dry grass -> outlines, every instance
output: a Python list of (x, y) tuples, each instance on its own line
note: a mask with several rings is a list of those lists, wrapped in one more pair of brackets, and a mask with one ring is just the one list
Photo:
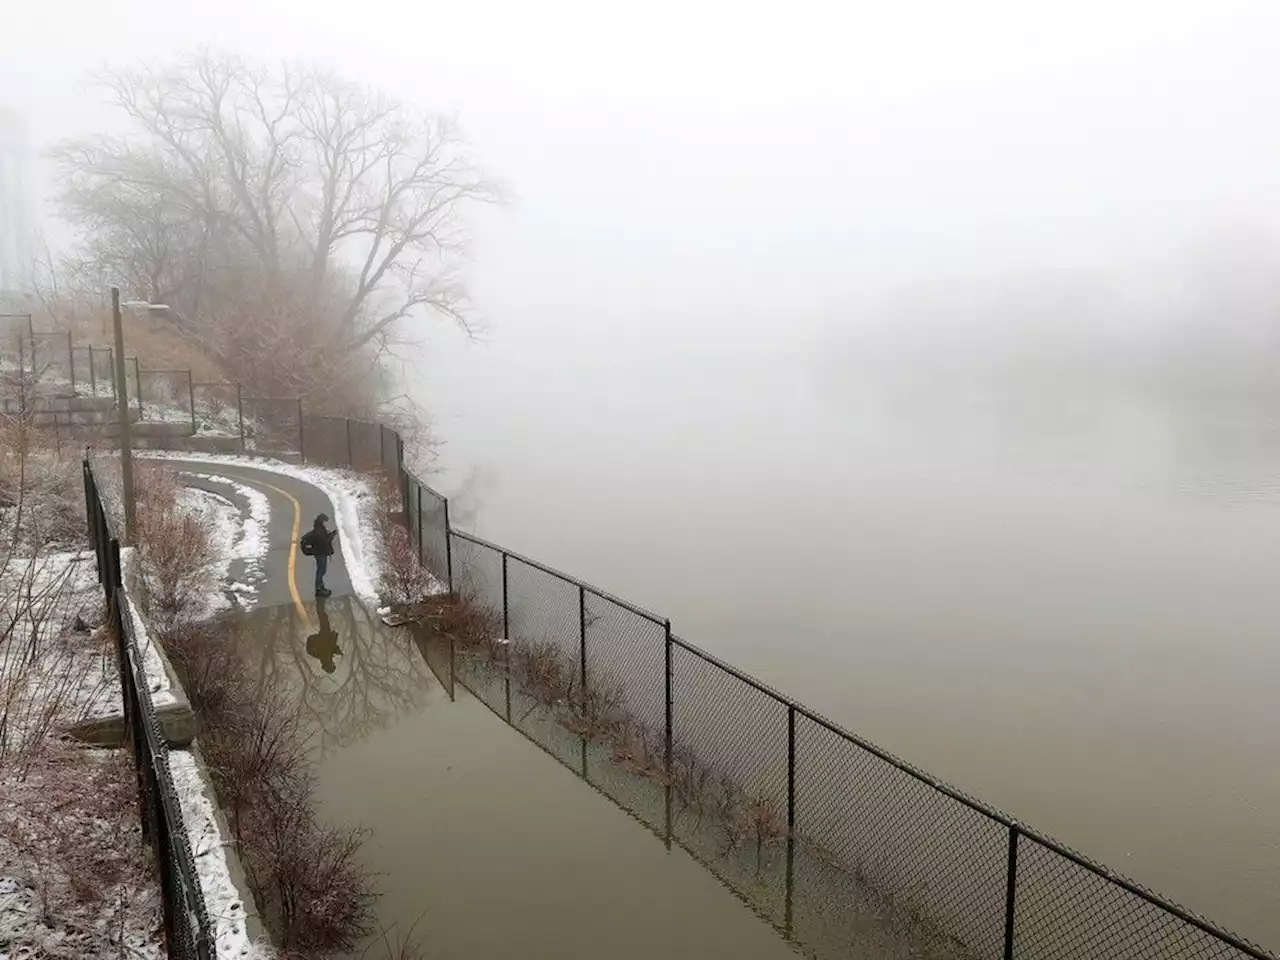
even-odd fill
[(85, 504), (80, 461), (69, 448), (61, 454), (51, 445), (52, 438), (47, 432), (34, 430), (31, 423), (0, 414), (0, 556), (30, 556), (56, 549), (72, 549), (84, 542), (86, 529)]
[(36, 922), (17, 932), (16, 939), (4, 945), (17, 957), (29, 956), (59, 960), (156, 956), (147, 949), (160, 940), (160, 895), (138, 825), (137, 780), (128, 753), (89, 750), (50, 740), (23, 780), (0, 777), (0, 854), (6, 875), (19, 879), (33, 900)]

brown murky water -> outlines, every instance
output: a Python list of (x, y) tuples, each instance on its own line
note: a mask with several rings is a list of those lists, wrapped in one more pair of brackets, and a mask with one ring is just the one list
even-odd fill
[[(779, 958), (793, 954), (781, 938), (680, 847), (669, 850), (653, 833), (491, 712), (460, 685), (449, 684), (447, 660), (436, 662), (445, 684), (429, 668), (423, 644), (405, 632), (381, 629), (354, 600), (339, 598), (326, 603), (329, 630), (320, 642), (314, 625), (302, 625), (288, 606), (253, 615), (261, 669), (286, 678), (303, 716), (315, 732), (321, 813), (336, 822), (372, 830), (363, 852), (367, 866), (379, 875), (378, 919), (396, 934), (414, 930), (430, 957), (709, 957)], [(601, 771), (612, 765), (599, 755), (591, 762)]]
[(430, 400), (446, 436), (444, 488), (459, 487), (453, 514), (477, 531), (671, 617), (677, 632), (956, 785), (1271, 948), (1280, 947), (1280, 593), (1280, 429), (1264, 412), (1074, 390), (1007, 396), (888, 392), (840, 378), (825, 384), (795, 359), (733, 356), (572, 362), (554, 355), (526, 359), (489, 350), (436, 375)]

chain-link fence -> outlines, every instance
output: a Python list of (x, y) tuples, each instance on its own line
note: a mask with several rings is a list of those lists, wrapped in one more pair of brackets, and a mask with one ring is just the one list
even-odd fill
[[(309, 413), (304, 397), (249, 397), (240, 383), (196, 380), (193, 369), (151, 369), (137, 356), (124, 357), (124, 397), (140, 435), (146, 431), (178, 442), (188, 434), (210, 443), (201, 449), (229, 452), (237, 446), (244, 452), (287, 457), (399, 478), (403, 449), (399, 433), (381, 423)], [(110, 412), (85, 400), (115, 398), (118, 391), (114, 348), (76, 342), (75, 332), (35, 333), (29, 315), (0, 316), (0, 393), (5, 406), (24, 409), (39, 395), (71, 400), (43, 422), (73, 445), (106, 422)], [(448, 539), (442, 534), (428, 541), (444, 545)]]
[(96, 397), (115, 397), (117, 389), (114, 366), (114, 348), (89, 346), (84, 349), (87, 356), (86, 370), (90, 395)]
[(243, 420), (245, 427), (245, 444), (247, 450), (264, 454), (280, 454), (297, 453), (305, 448), (302, 401), (297, 398), (274, 398), (242, 397)]
[[(406, 517), (411, 540), (421, 563), (452, 591), (454, 584), (452, 573), (453, 564), (447, 499), (437, 493), (406, 470), (403, 474), (402, 487), (404, 491)], [(400, 440), (394, 435), (394, 444), (399, 458)]]
[(216, 954), (214, 928), (211, 924), (169, 764), (169, 754), (151, 696), (130, 602), (122, 581), (119, 543), (103, 505), (92, 469), (86, 460), (83, 469), (91, 545), (96, 552), (98, 576), (107, 602), (116, 645), (125, 721), (138, 775), (141, 825), (144, 839), (151, 844), (161, 886), (166, 955), (179, 960), (213, 960)]
[(194, 381), (192, 385), (196, 429), (198, 433), (238, 438), (243, 448), (244, 436), (244, 425), (242, 407), (242, 389), (239, 384), (216, 381)]
[(447, 500), (405, 471), (408, 522), (424, 564), (464, 602), (501, 627), (500, 647), (448, 648), (451, 676), (540, 747), (623, 807), (669, 844), (678, 844), (732, 887), (754, 911), (817, 955), (968, 960), (1222, 960), (1276, 958), (1271, 954), (927, 775), (675, 635), (666, 620), (546, 566), (448, 526)]

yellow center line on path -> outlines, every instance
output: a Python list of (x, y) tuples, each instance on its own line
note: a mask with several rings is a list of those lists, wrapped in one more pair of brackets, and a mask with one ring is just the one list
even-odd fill
[(259, 485), (267, 488), (283, 496), (293, 505), (293, 520), (288, 562), (289, 589), (296, 610), (308, 629), (312, 626), (307, 608), (304, 604), (297, 586), (296, 572), (297, 568), (298, 546), (301, 529), (301, 506), (298, 500), (285, 490), (277, 486), (261, 481), (256, 481)]

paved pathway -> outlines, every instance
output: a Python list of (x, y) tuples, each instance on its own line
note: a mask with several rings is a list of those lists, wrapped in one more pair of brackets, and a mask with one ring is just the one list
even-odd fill
[[(315, 516), (322, 512), (330, 517), (332, 527), (337, 508), (322, 491), (308, 483), (287, 475), (246, 466), (199, 461), (161, 460), (152, 462), (176, 471), (182, 484), (230, 497), (244, 515), (248, 515), (250, 504), (223, 484), (203, 479), (200, 475), (219, 476), (258, 490), (268, 498), (270, 509), (267, 552), (262, 559), (262, 576), (256, 601), (249, 609), (261, 609), (292, 603), (305, 621), (311, 618), (310, 610), (314, 607), (314, 561), (300, 553), (296, 540), (311, 526)], [(353, 591), (347, 572), (340, 536), (336, 542), (337, 553), (331, 558), (326, 582), (336, 599), (352, 595)], [(232, 580), (240, 578), (243, 571), (232, 568)]]

